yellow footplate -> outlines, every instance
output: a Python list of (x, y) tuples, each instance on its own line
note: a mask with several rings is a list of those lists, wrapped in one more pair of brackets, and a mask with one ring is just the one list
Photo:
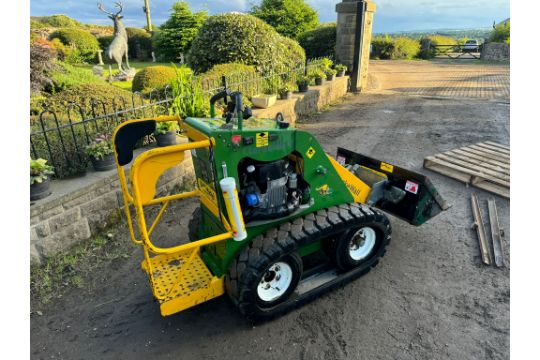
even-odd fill
[[(154, 295), (159, 301), (161, 313), (164, 316), (170, 315), (194, 306), (218, 296), (224, 294), (224, 286), (223, 277), (219, 278), (211, 274), (209, 270), (200, 257), (198, 253), (194, 254), (192, 250), (179, 253), (158, 255), (150, 258), (152, 273), (152, 279), (151, 284)], [(144, 271), (148, 273), (148, 267), (145, 259), (141, 265)], [(190, 263), (190, 256), (192, 259)]]

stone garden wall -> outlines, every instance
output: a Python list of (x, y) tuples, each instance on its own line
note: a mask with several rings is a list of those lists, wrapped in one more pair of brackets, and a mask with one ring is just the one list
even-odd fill
[[(124, 217), (122, 195), (116, 170), (98, 172), (90, 171), (84, 176), (77, 178), (57, 180), (51, 182), (52, 195), (31, 205), (30, 222), (31, 227), (30, 250), (32, 264), (39, 264), (47, 257), (52, 256), (98, 234)], [(293, 98), (288, 100), (280, 100), (273, 106), (267, 109), (254, 109), (254, 116), (274, 118), (278, 112), (282, 112), (286, 120), (293, 125), (298, 118), (320, 111), (323, 107), (334, 102), (346, 94), (348, 87), (348, 77), (341, 77), (320, 86), (310, 86), (310, 90), (305, 93), (293, 94)], [(193, 183), (194, 175), (190, 152), (186, 152), (186, 159), (181, 165), (170, 170), (163, 175), (158, 183), (158, 193), (162, 195), (183, 184)]]
[(264, 118), (274, 118), (278, 112), (282, 112), (286, 121), (294, 125), (298, 118), (309, 115), (321, 110), (325, 106), (330, 104), (341, 98), (347, 93), (349, 76), (339, 77), (332, 81), (326, 82), (320, 86), (310, 86), (308, 92), (304, 93), (294, 93), (291, 99), (287, 100), (279, 100), (272, 107), (265, 109), (253, 109), (253, 116)]
[(505, 43), (487, 43), (483, 45), (481, 56), (481, 60), (490, 60), (501, 61), (510, 60), (510, 45)]

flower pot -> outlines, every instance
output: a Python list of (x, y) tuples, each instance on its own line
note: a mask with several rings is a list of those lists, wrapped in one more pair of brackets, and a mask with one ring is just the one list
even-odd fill
[(345, 74), (345, 70), (343, 70), (337, 73), (337, 77), (343, 77)]
[(158, 148), (159, 147), (169, 146), (172, 145), (176, 145), (176, 131), (170, 131), (164, 134), (159, 134), (155, 135)]
[(251, 101), (254, 106), (260, 108), (266, 108), (270, 107), (275, 104), (277, 100), (277, 96), (275, 95), (256, 95), (251, 98)]
[(324, 84), (324, 79), (320, 78), (315, 78), (315, 82), (316, 86), (320, 86)]
[(52, 193), (50, 189), (50, 179), (46, 178), (48, 179), (46, 179), (40, 183), (35, 183), (31, 185), (30, 186), (30, 199), (31, 201), (35, 201), (41, 199), (42, 199), (48, 196)]
[(102, 158), (98, 159), (93, 157), (90, 157), (94, 170), (99, 171), (106, 171), (111, 170), (116, 168), (116, 163), (115, 159), (114, 154), (110, 154), (106, 155)]
[(333, 81), (335, 79), (335, 75), (327, 75), (327, 76), (326, 80), (329, 81)]
[(309, 88), (309, 84), (300, 84), (298, 85), (299, 91), (299, 92), (304, 93), (302, 92), (307, 92)]
[(291, 99), (292, 95), (292, 93), (293, 92), (290, 91), (286, 92), (280, 93), (280, 99), (282, 100), (286, 100)]

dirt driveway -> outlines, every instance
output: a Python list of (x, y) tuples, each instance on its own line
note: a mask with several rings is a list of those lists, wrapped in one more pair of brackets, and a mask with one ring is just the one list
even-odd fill
[[(412, 97), (399, 94), (364, 94), (348, 96), (343, 103), (298, 125), (297, 127), (313, 132), (328, 152), (335, 154), (336, 147), (340, 146), (427, 174), (453, 207), (417, 229), (393, 217), (393, 242), (381, 263), (369, 274), (281, 318), (254, 327), (240, 315), (225, 296), (173, 316), (162, 318), (148, 288), (147, 281), (139, 266), (142, 256), (139, 250), (126, 244), (127, 255), (106, 263), (85, 279), (86, 288), (69, 290), (50, 306), (36, 309), (31, 318), (31, 355), (37, 359), (359, 359), (509, 359), (509, 240), (509, 201), (496, 197), (501, 225), (505, 230), (504, 247), (508, 267), (500, 269), (481, 266), (476, 237), (471, 227), (470, 194), (476, 192), (483, 203), (491, 195), (421, 168), (424, 156), (481, 141), (489, 140), (509, 144), (509, 105), (503, 102), (474, 98), (465, 99)], [(167, 211), (168, 220), (157, 232), (163, 237), (187, 236), (187, 221), (196, 204), (188, 201)], [(115, 243), (128, 244), (125, 226), (113, 231)]]

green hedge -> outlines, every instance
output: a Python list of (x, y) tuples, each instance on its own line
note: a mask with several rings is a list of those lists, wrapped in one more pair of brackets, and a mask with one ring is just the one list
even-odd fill
[[(136, 73), (132, 83), (132, 91), (147, 92), (164, 87), (177, 77), (176, 71), (173, 67), (165, 66), (151, 66), (143, 69)], [(178, 71), (191, 71), (186, 68), (181, 68), (183, 69), (178, 69)]]
[(152, 36), (147, 31), (143, 29), (127, 27), (126, 30), (128, 37), (128, 54), (130, 59), (146, 60), (151, 58), (152, 46)]
[(436, 45), (457, 45), (458, 41), (455, 39), (450, 37), (439, 35), (431, 35), (422, 37), (420, 41), (421, 45), (421, 50), (419, 56), (424, 59), (432, 58), (440, 54), (445, 54), (454, 51), (453, 47), (431, 48), (430, 49), (429, 44)]
[(420, 41), (407, 37), (401, 37), (393, 38), (387, 35), (383, 36), (377, 36), (372, 39), (372, 48), (371, 59), (390, 59), (394, 60), (403, 59), (412, 59), (418, 56), (420, 52)]
[(379, 36), (373, 37), (371, 43), (372, 47), (371, 58), (374, 59), (390, 59), (392, 51), (393, 46), (393, 42), (391, 37), (387, 35), (383, 36)]
[(505, 22), (497, 25), (495, 27), (491, 32), (489, 37), (488, 42), (497, 42), (510, 44), (510, 22), (509, 20)]
[(82, 57), (85, 61), (95, 61), (97, 52), (99, 49), (99, 44), (97, 39), (89, 32), (84, 30), (68, 28), (63, 28), (65, 29), (60, 29), (52, 33), (49, 38), (52, 40), (56, 38), (60, 40), (64, 45), (74, 46), (80, 53)]
[(36, 21), (34, 22), (41, 23), (44, 27), (63, 28), (72, 28), (81, 27), (82, 25), (81, 23), (65, 15), (59, 14), (60, 15), (55, 15), (31, 18), (31, 21)]
[(307, 58), (322, 57), (334, 57), (335, 53), (336, 39), (336, 23), (328, 23), (326, 24), (322, 24), (315, 29), (302, 33), (299, 37), (299, 43), (304, 48)]
[(230, 13), (212, 16), (204, 23), (193, 42), (187, 57), (188, 63), (195, 72), (200, 73), (207, 71), (217, 64), (226, 63), (241, 63), (254, 66), (258, 72), (265, 73), (281, 69), (296, 61), (299, 65), (304, 62), (305, 56), (299, 48), (298, 44), (292, 40), (287, 40), (276, 32), (272, 27), (256, 17), (245, 14), (235, 14)]
[(225, 76), (228, 84), (231, 89), (235, 91), (240, 91), (244, 97), (244, 101), (262, 91), (262, 87), (260, 79), (259, 79), (254, 66), (237, 63), (230, 63), (226, 64), (219, 64), (214, 66), (208, 71), (199, 76), (204, 91), (219, 88), (222, 84), (222, 76)]

